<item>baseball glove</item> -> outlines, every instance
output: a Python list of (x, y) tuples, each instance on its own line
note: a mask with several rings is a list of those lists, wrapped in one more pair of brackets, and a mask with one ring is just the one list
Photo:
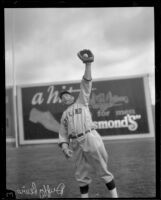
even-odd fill
[(84, 49), (80, 51), (79, 51), (77, 55), (78, 55), (78, 56), (83, 62), (84, 63), (90, 63), (94, 61), (94, 57), (93, 53), (89, 50), (88, 49)]

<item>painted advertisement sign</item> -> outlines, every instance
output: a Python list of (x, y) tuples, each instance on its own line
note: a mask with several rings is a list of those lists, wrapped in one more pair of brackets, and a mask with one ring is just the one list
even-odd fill
[[(92, 117), (97, 129), (101, 136), (111, 136), (113, 137), (118, 136), (150, 134), (151, 130), (149, 116), (150, 112), (147, 108), (149, 101), (147, 103), (147, 89), (145, 89), (146, 83), (146, 77), (129, 77), (110, 80), (93, 80), (92, 90), (90, 98), (89, 105)], [(66, 82), (62, 83), (21, 87), (19, 89), (19, 103), (21, 108), (19, 112), (20, 123), (22, 134), (20, 138), (23, 143), (26, 141), (39, 142), (56, 141), (58, 134), (60, 119), (63, 112), (66, 108), (61, 102), (59, 98), (59, 92), (63, 89), (69, 90), (75, 98), (78, 96), (80, 89), (80, 82)]]

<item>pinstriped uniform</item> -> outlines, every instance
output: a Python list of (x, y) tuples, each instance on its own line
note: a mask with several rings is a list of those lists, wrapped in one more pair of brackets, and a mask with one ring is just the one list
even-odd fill
[[(87, 79), (83, 78), (80, 85), (80, 92), (76, 102), (69, 106), (64, 112), (62, 116), (61, 121), (59, 132), (59, 144), (64, 142), (68, 143), (75, 153), (73, 157), (75, 162), (75, 175), (76, 179), (79, 183), (80, 187), (91, 183), (91, 179), (89, 173), (91, 167), (94, 168), (95, 172), (107, 183), (111, 181), (113, 177), (112, 173), (108, 171), (107, 167), (108, 155), (101, 137), (94, 128), (95, 126), (92, 120), (88, 105), (90, 95), (92, 86), (92, 81)], [(82, 132), (81, 136), (71, 140), (70, 137), (79, 135)]]

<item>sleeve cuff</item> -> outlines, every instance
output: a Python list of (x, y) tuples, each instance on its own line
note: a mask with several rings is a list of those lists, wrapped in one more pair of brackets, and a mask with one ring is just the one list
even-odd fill
[(92, 81), (92, 79), (86, 79), (83, 75), (83, 79), (87, 81)]
[(57, 144), (60, 146), (58, 147), (62, 148), (62, 144), (64, 143), (68, 144), (69, 147), (69, 143), (67, 142), (62, 142)]

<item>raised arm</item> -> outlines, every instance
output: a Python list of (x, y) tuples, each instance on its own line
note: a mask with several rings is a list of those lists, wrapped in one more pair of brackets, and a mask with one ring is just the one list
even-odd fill
[(89, 81), (93, 80), (92, 79), (91, 70), (91, 63), (85, 63), (85, 72), (83, 77), (85, 77), (83, 78)]
[(80, 93), (78, 97), (77, 102), (82, 103), (80, 104), (88, 105), (90, 95), (92, 86), (92, 82), (91, 67), (91, 61), (92, 63), (94, 61), (94, 57), (93, 53), (89, 50), (85, 50), (87, 49), (83, 50), (79, 52), (78, 51), (78, 56), (83, 62), (84, 64), (85, 62), (85, 70), (80, 86)]

